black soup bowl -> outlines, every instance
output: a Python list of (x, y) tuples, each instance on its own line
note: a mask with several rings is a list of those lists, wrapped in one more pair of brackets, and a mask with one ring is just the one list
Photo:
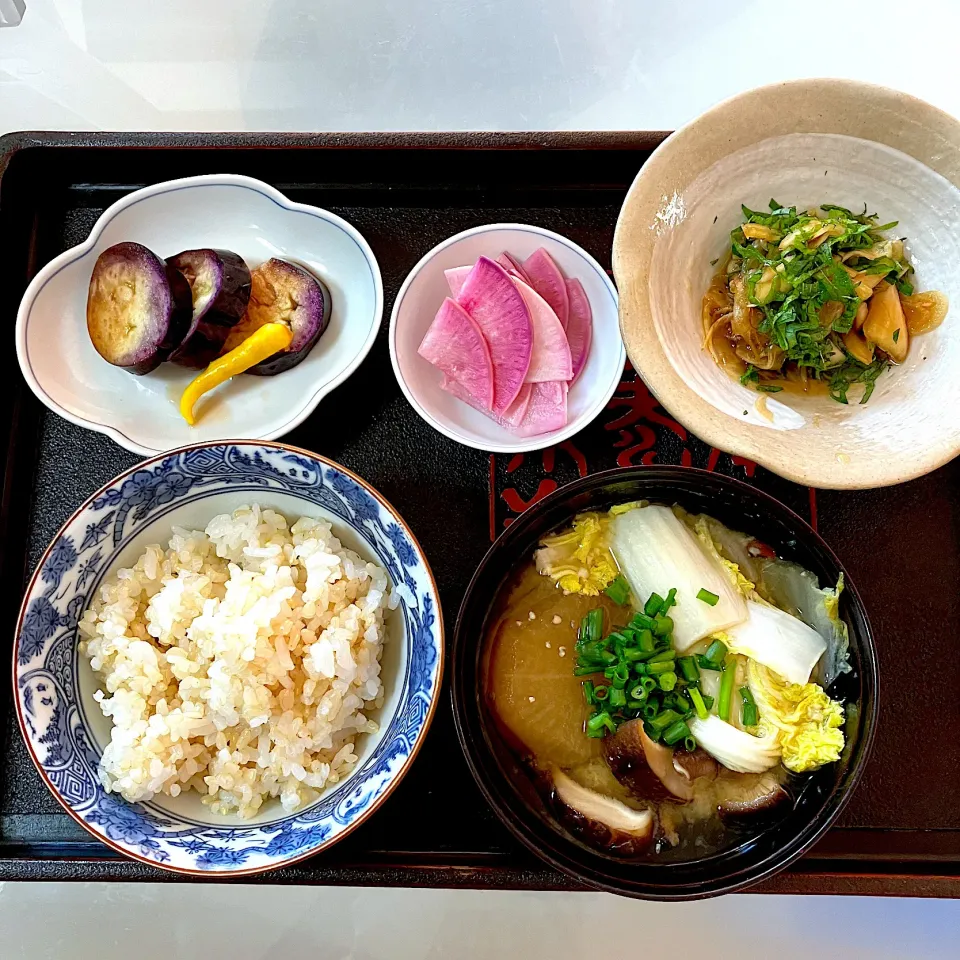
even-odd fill
[[(508, 829), (538, 856), (586, 885), (633, 897), (662, 900), (703, 898), (742, 889), (772, 875), (809, 850), (834, 822), (849, 799), (866, 765), (877, 719), (877, 659), (870, 624), (858, 592), (831, 549), (807, 523), (777, 500), (738, 480), (693, 468), (654, 466), (618, 469), (593, 475), (564, 486), (525, 511), (492, 545), (466, 591), (455, 629), (452, 680), (453, 709), (460, 741), (478, 786)], [(692, 513), (705, 513), (770, 545), (780, 557), (796, 562), (816, 574), (822, 584), (834, 584), (842, 571), (846, 586), (839, 609), (849, 629), (851, 672), (841, 675), (828, 692), (844, 702), (846, 744), (840, 760), (802, 778), (791, 811), (721, 851), (690, 860), (626, 859), (589, 847), (566, 828), (536, 785), (532, 771), (504, 740), (487, 705), (482, 683), (489, 620), (501, 588), (529, 560), (541, 537), (569, 523), (575, 514), (640, 499), (668, 505), (678, 504)]]

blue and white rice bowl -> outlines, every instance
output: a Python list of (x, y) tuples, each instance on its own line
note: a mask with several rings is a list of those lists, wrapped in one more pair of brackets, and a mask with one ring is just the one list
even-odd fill
[[(66, 523), (46, 551), (31, 580), (19, 616), (14, 654), (15, 701), (20, 726), (31, 756), (49, 788), (74, 819), (110, 847), (154, 866), (189, 874), (251, 874), (289, 864), (324, 849), (362, 823), (396, 786), (423, 742), (437, 702), (443, 662), (443, 625), (435, 582), (418, 542), (392, 507), (358, 477), (319, 456), (277, 444), (251, 441), (189, 446), (148, 460), (125, 472), (90, 498)], [(356, 746), (358, 760), (352, 772), (295, 814), (286, 813), (278, 800), (270, 800), (250, 819), (212, 813), (194, 790), (132, 804), (104, 788), (96, 771), (112, 727), (94, 699), (99, 681), (79, 649), (77, 624), (108, 576), (136, 561), (150, 543), (167, 544), (174, 526), (202, 530), (212, 518), (253, 502), (278, 511), (291, 522), (302, 516), (328, 520), (343, 545), (386, 569), (398, 605), (386, 618), (381, 666), (384, 705), (372, 715), (380, 731), (359, 737)]]

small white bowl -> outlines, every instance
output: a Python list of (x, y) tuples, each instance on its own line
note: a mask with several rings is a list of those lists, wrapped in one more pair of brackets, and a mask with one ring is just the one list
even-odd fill
[[(626, 357), (619, 330), (617, 289), (598, 262), (575, 243), (549, 230), (525, 224), (491, 224), (470, 229), (449, 238), (428, 252), (407, 276), (397, 296), (390, 319), (389, 346), (393, 367), (402, 391), (420, 416), (444, 435), (467, 446), (496, 453), (516, 453), (537, 450), (564, 441), (586, 427), (606, 405), (621, 379)], [(440, 388), (442, 373), (416, 352), (442, 301), (450, 294), (443, 270), (474, 263), (481, 255), (496, 259), (504, 250), (522, 260), (543, 246), (568, 278), (579, 278), (590, 301), (593, 314), (593, 337), (588, 360), (568, 395), (568, 424), (562, 429), (532, 437), (519, 437)]]
[[(50, 409), (71, 422), (106, 435), (133, 452), (147, 456), (186, 444), (230, 439), (274, 439), (292, 430), (314, 410), (320, 400), (352, 373), (370, 350), (380, 325), (384, 300), (379, 266), (367, 242), (351, 224), (322, 209), (292, 202), (268, 184), (239, 175), (211, 175), (168, 181), (133, 192), (105, 210), (86, 241), (56, 257), (37, 274), (26, 291), (18, 313), (16, 333), (18, 359), (25, 379), (38, 398)], [(197, 372), (167, 362), (146, 376), (134, 376), (104, 361), (92, 347), (84, 320), (89, 279), (96, 259), (105, 248), (122, 241), (140, 242), (164, 259), (189, 248), (210, 247), (234, 250), (253, 268), (273, 256), (298, 262), (322, 279), (331, 291), (333, 306), (330, 325), (303, 363), (275, 377), (239, 376), (205, 399), (199, 423), (191, 428), (179, 414), (179, 395)]]

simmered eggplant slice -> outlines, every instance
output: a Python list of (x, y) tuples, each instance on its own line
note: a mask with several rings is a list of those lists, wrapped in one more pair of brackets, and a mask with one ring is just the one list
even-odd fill
[(94, 347), (105, 360), (134, 374), (143, 375), (158, 367), (182, 341), (189, 327), (192, 314), (192, 298), (188, 282), (176, 268), (165, 263), (145, 246), (131, 241), (110, 246), (99, 255), (93, 270), (89, 286), (86, 316), (88, 332)]
[(293, 336), (289, 347), (246, 371), (252, 374), (267, 376), (278, 374), (294, 367), (306, 357), (329, 324), (331, 309), (330, 293), (326, 286), (302, 268), (286, 261), (274, 258), (252, 271), (250, 300), (244, 318), (230, 331), (225, 347), (229, 352), (258, 329), (268, 323), (282, 323), (290, 329)]
[(225, 250), (205, 248), (184, 251), (168, 259), (167, 263), (181, 272), (191, 287), (193, 312), (191, 324), (181, 344), (170, 356), (171, 361), (190, 367), (204, 367), (222, 352), (230, 331), (244, 315), (250, 298), (251, 276), (249, 268), (238, 254)]

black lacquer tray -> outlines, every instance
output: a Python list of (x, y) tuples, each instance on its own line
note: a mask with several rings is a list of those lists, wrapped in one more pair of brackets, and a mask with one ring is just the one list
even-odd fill
[[(530, 222), (569, 236), (607, 265), (618, 210), (628, 185), (662, 134), (234, 135), (36, 133), (0, 137), (0, 245), (4, 270), (0, 306), (8, 340), (0, 358), (5, 386), (0, 412), (0, 439), (6, 451), (0, 514), (0, 634), (9, 656), (22, 587), (57, 528), (90, 493), (139, 458), (109, 441), (50, 414), (35, 400), (19, 374), (12, 342), (16, 309), (27, 282), (48, 259), (85, 238), (103, 209), (131, 190), (163, 180), (203, 173), (240, 173), (266, 180), (295, 200), (329, 208), (352, 222), (370, 241), (383, 272), (386, 300), (382, 333), (361, 368), (285, 440), (339, 461), (371, 482), (402, 512), (428, 553), (451, 627), (464, 589), (493, 535), (530, 503), (578, 475), (620, 464), (680, 463), (723, 472), (753, 482), (811, 520), (851, 571), (871, 615), (880, 655), (881, 699), (878, 734), (866, 775), (839, 822), (809, 855), (757, 890), (787, 892), (960, 896), (960, 737), (960, 461), (903, 486), (857, 493), (807, 490), (706, 445), (676, 423), (628, 368), (610, 405), (591, 427), (557, 448), (511, 458), (469, 450), (437, 434), (414, 413), (395, 384), (385, 336), (393, 297), (410, 268), (437, 242), (465, 228), (488, 222)], [(473, 783), (455, 736), (446, 693), (414, 767), (375, 817), (332, 850), (279, 872), (258, 877), (257, 882), (335, 883), (573, 889), (574, 883), (529, 857), (498, 822)], [(7, 681), (0, 688), (0, 879), (178, 879), (115, 854), (82, 832), (47, 792), (21, 744)]]

